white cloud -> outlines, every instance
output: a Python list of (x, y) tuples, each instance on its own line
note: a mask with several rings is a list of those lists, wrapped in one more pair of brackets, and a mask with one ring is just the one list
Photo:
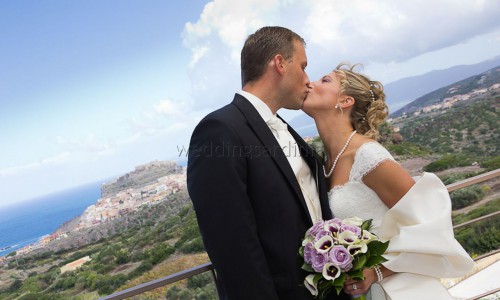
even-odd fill
[(65, 151), (54, 156), (45, 158), (39, 161), (30, 163), (23, 165), (5, 168), (0, 170), (0, 177), (15, 176), (20, 174), (33, 172), (38, 169), (49, 166), (60, 165), (65, 163), (71, 160), (71, 156), (69, 152)]
[(89, 134), (85, 137), (80, 139), (75, 137), (68, 138), (60, 135), (48, 140), (61, 148), (60, 152), (51, 156), (47, 156), (36, 161), (0, 169), (0, 176), (5, 178), (14, 176), (15, 177), (24, 175), (43, 170), (47, 170), (57, 168), (64, 166), (77, 165), (83, 165), (90, 162), (99, 160), (104, 156), (112, 155), (115, 151), (115, 148), (110, 144), (101, 142), (95, 134)]
[[(82, 137), (58, 135), (48, 140), (54, 145), (58, 147), (61, 152), (32, 162), (0, 169), (0, 177), (3, 181), (32, 177), (36, 174), (59, 173), (62, 169), (66, 173), (72, 173), (67, 170), (74, 170), (78, 174), (82, 168), (88, 168), (92, 165), (109, 165), (117, 161), (127, 164), (142, 162), (148, 154), (157, 153), (157, 159), (174, 158), (177, 154), (175, 144), (185, 144), (186, 133), (190, 134), (195, 124), (208, 112), (204, 110), (192, 110), (192, 104), (187, 100), (175, 100), (167, 98), (158, 101), (140, 115), (129, 119), (117, 126), (122, 128), (128, 126), (129, 131), (106, 139), (107, 132), (89, 133)], [(106, 171), (111, 172), (105, 167), (99, 167), (104, 169), (103, 176), (107, 176)], [(130, 157), (130, 153), (134, 153), (135, 157)]]
[(239, 55), (244, 39), (257, 28), (267, 25), (287, 26), (301, 34), (310, 43), (332, 54), (361, 58), (377, 61), (405, 60), (425, 52), (451, 46), (500, 27), (497, 17), (500, 13), (500, 5), (497, 0), (456, 1), (452, 0), (434, 0), (406, 1), (392, 0), (376, 1), (354, 0), (307, 0), (297, 1), (259, 0), (234, 2), (230, 0), (216, 0), (208, 3), (197, 21), (186, 23), (183, 35), (184, 45), (192, 51), (194, 65), (203, 56), (208, 59), (205, 55), (207, 51), (224, 50), (221, 54), (227, 57), (228, 51), (233, 63), (238, 63)]
[(148, 118), (154, 118), (158, 117), (167, 118), (170, 120), (185, 119), (192, 111), (194, 107), (190, 100), (182, 99), (175, 99), (167, 98), (159, 101), (153, 105), (153, 109), (152, 113), (147, 111)]
[(192, 51), (192, 56), (191, 61), (189, 65), (192, 69), (195, 66), (198, 61), (206, 55), (209, 50), (209, 48), (205, 46), (201, 47), (193, 48)]
[(77, 165), (82, 166), (88, 163), (100, 160), (102, 156), (112, 154), (113, 150), (109, 150), (105, 151), (101, 151), (97, 154), (95, 153), (80, 151), (64, 151), (52, 156), (43, 158), (38, 161), (28, 163), (23, 165), (19, 165), (0, 169), (0, 178), (2, 177), (6, 178), (21, 177), (28, 175), (34, 172), (45, 172), (49, 173), (48, 170), (52, 170), (58, 168), (66, 168), (69, 166), (75, 166)]
[(499, 43), (500, 41), (500, 31), (498, 34), (493, 37), (489, 39), (488, 38), (488, 43)]
[(240, 51), (246, 37), (260, 27), (271, 24), (281, 24), (295, 18), (301, 19), (300, 14), (290, 13), (294, 2), (293, 10), (299, 10), (301, 1), (255, 0), (246, 1), (216, 0), (207, 4), (197, 21), (186, 23), (183, 34), (183, 43), (191, 52), (191, 61), (189, 75), (191, 84), (192, 96), (195, 101), (196, 109), (217, 108), (229, 102), (240, 85)]
[(197, 21), (186, 23), (183, 34), (184, 46), (192, 51), (190, 75), (192, 94), (198, 108), (217, 108), (229, 102), (240, 84), (239, 55), (245, 38), (257, 29), (266, 25), (276, 25), (288, 27), (303, 36), (307, 43), (307, 52), (310, 64), (309, 75), (315, 77), (332, 68), (342, 61), (355, 63), (360, 62), (366, 66), (377, 63), (391, 65), (403, 63), (423, 54), (464, 43), (476, 37), (500, 28), (500, 23), (496, 20), (500, 14), (500, 3), (496, 0), (436, 0), (412, 0), (406, 1), (392, 0), (376, 1), (354, 0), (304, 0), (272, 1), (262, 0), (246, 1), (216, 0), (207, 4)]
[(426, 52), (433, 51), (457, 44), (500, 27), (497, 19), (500, 14), (500, 3), (494, 0), (474, 1), (455, 1), (449, 0), (429, 1), (402, 1), (392, 0), (367, 2), (362, 0), (340, 1), (316, 0), (304, 25), (305, 37), (313, 44), (332, 57), (345, 58), (367, 62), (380, 62), (405, 61)]
[(0, 171), (0, 175), (18, 175), (16, 174), (31, 172), (36, 169), (45, 168), (50, 168), (67, 164), (83, 164), (88, 162), (97, 160), (101, 157), (111, 155), (116, 150), (111, 145), (100, 142), (94, 134), (90, 134), (81, 139), (75, 138), (68, 138), (61, 136), (57, 136), (50, 140), (54, 143), (62, 148), (62, 151), (55, 155), (42, 158), (37, 161), (25, 164), (2, 169)]
[(172, 124), (186, 124), (193, 118), (189, 117), (194, 113), (190, 101), (186, 100), (175, 100), (167, 98), (159, 101), (153, 105), (151, 109), (142, 113), (142, 115), (130, 119), (126, 121), (129, 129), (133, 136), (127, 140), (131, 141), (144, 135), (154, 135), (166, 131), (172, 131)]
[(183, 114), (181, 105), (184, 103), (180, 102), (176, 102), (168, 99), (166, 100), (162, 100), (154, 106), (154, 108), (155, 112), (162, 115), (171, 116), (176, 116), (181, 114), (182, 112)]
[(83, 152), (100, 153), (104, 153), (108, 152), (112, 150), (112, 146), (107, 143), (104, 143), (99, 140), (95, 134), (91, 133), (85, 137), (81, 139), (75, 138), (69, 138), (61, 136), (57, 136), (53, 139), (57, 144), (61, 146), (67, 150), (73, 152)]
[(277, 0), (257, 0), (243, 1), (221, 0), (216, 0), (206, 5), (198, 21), (194, 23), (188, 22), (185, 26), (183, 37), (185, 46), (192, 49), (193, 57), (198, 56), (201, 48), (205, 52), (212, 47), (211, 42), (214, 37), (229, 49), (230, 55), (233, 62), (237, 63), (239, 58), (240, 47), (247, 35), (252, 31), (267, 24), (272, 19), (276, 17), (279, 13), (280, 2)]

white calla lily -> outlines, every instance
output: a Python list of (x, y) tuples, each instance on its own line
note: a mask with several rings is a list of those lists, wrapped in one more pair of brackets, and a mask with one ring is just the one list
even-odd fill
[(357, 235), (350, 231), (344, 231), (338, 235), (338, 240), (340, 244), (349, 245), (355, 244), (359, 239)]
[(314, 244), (314, 247), (318, 253), (325, 253), (329, 251), (334, 244), (333, 238), (327, 235), (322, 237)]
[(314, 274), (310, 274), (305, 278), (304, 283), (305, 286), (313, 296), (317, 296), (318, 295), (317, 282), (319, 280), (314, 280), (315, 275)]
[(347, 247), (348, 252), (352, 255), (350, 256), (354, 256), (359, 253), (366, 253), (368, 249), (367, 244), (365, 243), (360, 243), (356, 244), (350, 245)]
[(314, 238), (312, 236), (306, 235), (302, 242), (302, 246), (304, 246), (311, 242), (314, 242)]
[(332, 263), (326, 263), (324, 267), (323, 266), (323, 271), (322, 273), (323, 277), (327, 280), (334, 280), (340, 276), (341, 272), (340, 268), (334, 264)]
[(373, 240), (378, 240), (378, 237), (370, 232), (366, 230), (363, 230), (362, 236), (362, 240), (366, 242), (369, 242)]
[(337, 236), (339, 231), (340, 231), (340, 225), (336, 223), (330, 222), (331, 223), (326, 223), (324, 227), (324, 230), (331, 233), (332, 237), (333, 236), (335, 240)]

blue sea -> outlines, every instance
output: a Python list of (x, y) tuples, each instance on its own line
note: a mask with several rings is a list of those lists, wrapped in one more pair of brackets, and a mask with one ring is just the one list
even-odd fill
[(70, 189), (9, 205), (0, 207), (0, 249), (10, 248), (0, 252), (0, 256), (4, 256), (11, 252), (21, 248), (40, 239), (41, 237), (52, 233), (62, 224), (82, 214), (87, 207), (95, 203), (100, 198), (101, 194), (100, 188), (103, 180), (96, 182), (87, 184)]

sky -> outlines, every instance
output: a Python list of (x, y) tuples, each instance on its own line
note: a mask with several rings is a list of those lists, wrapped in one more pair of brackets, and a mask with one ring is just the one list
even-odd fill
[[(500, 2), (496, 0), (256, 0), (243, 1), (223, 0), (208, 1), (124, 0), (22, 0), (0, 2), (0, 207), (91, 182), (108, 180), (133, 170), (136, 166), (155, 160), (174, 160), (184, 164), (191, 133), (197, 123), (208, 113), (228, 103), (240, 88), (239, 54), (246, 37), (262, 26), (273, 25), (288, 27), (302, 36), (307, 43), (308, 73), (312, 81), (329, 72), (340, 62), (363, 63), (365, 74), (386, 84), (396, 80), (458, 65), (474, 64), (500, 55)], [(289, 120), (303, 112), (280, 110), (279, 114)]]

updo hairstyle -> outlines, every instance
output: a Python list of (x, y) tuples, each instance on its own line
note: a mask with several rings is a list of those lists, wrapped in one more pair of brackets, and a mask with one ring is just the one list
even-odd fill
[(388, 115), (388, 107), (385, 102), (385, 95), (383, 91), (383, 85), (377, 81), (372, 81), (366, 76), (354, 71), (358, 64), (352, 65), (341, 62), (334, 71), (340, 78), (340, 93), (355, 98), (355, 103), (351, 112), (350, 119), (352, 125), (357, 132), (371, 138), (375, 138), (378, 134), (378, 127), (385, 119)]

